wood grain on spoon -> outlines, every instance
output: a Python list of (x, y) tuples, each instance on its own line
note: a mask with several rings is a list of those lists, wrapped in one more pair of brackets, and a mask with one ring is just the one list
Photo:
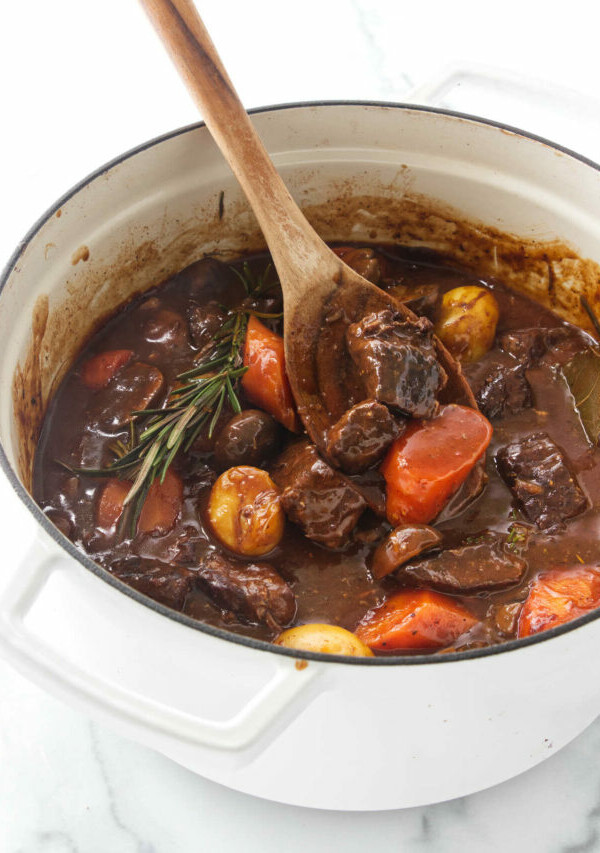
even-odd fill
[[(360, 319), (367, 313), (391, 308), (410, 320), (417, 319), (406, 307), (356, 273), (331, 251), (304, 217), (275, 168), (239, 99), (211, 40), (193, 4), (188, 0), (140, 0), (201, 112), (208, 128), (239, 182), (256, 216), (277, 269), (284, 295), (284, 328), (286, 367), (300, 416), (309, 435), (323, 453), (326, 430), (334, 420), (327, 400), (343, 400), (345, 392), (344, 369), (348, 356), (343, 346), (332, 347), (331, 329), (322, 328), (324, 312), (339, 313), (343, 327)], [(474, 398), (455, 361), (437, 340), (438, 359), (449, 376), (443, 395), (446, 399), (475, 406)], [(334, 333), (339, 341), (342, 328), (339, 322)]]

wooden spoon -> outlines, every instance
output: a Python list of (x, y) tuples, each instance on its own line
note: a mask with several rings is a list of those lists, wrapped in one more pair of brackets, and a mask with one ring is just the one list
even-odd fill
[[(258, 220), (278, 273), (284, 297), (284, 329), (286, 368), (301, 419), (309, 435), (323, 453), (327, 428), (340, 416), (340, 401), (349, 398), (344, 378), (348, 355), (340, 341), (344, 327), (371, 312), (390, 308), (410, 320), (417, 319), (412, 312), (350, 268), (328, 248), (305, 218), (281, 179), (245, 111), (210, 38), (191, 0), (140, 0), (203, 115), (208, 128), (239, 182)], [(475, 406), (474, 399), (457, 363), (438, 341), (438, 357), (449, 378), (443, 395), (449, 400)], [(323, 323), (325, 312), (330, 316), (339, 316), (338, 327)]]

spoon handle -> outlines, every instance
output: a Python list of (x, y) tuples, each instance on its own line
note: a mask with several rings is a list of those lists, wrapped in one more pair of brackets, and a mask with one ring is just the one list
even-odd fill
[[(329, 263), (330, 251), (305, 219), (275, 168), (248, 116), (233, 86), (208, 33), (191, 0), (140, 0), (143, 6), (199, 108), (207, 126), (239, 182), (258, 220), (285, 288), (288, 307), (305, 293), (307, 281)], [(332, 255), (332, 275), (339, 266)]]

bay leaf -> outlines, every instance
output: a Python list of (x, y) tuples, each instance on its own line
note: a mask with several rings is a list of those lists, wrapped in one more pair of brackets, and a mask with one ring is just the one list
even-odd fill
[(590, 442), (597, 445), (600, 437), (600, 351), (590, 348), (575, 355), (573, 359), (563, 367), (563, 372), (572, 395), (583, 426)]

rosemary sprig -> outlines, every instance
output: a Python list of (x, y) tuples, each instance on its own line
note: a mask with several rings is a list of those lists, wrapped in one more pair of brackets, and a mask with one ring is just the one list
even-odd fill
[[(227, 402), (236, 414), (242, 410), (237, 391), (239, 381), (248, 368), (243, 365), (242, 349), (250, 315), (266, 319), (275, 319), (282, 315), (260, 313), (249, 306), (230, 312), (226, 321), (214, 336), (212, 341), (197, 357), (193, 367), (177, 375), (178, 385), (171, 391), (164, 407), (132, 412), (128, 441), (117, 440), (110, 447), (116, 458), (103, 469), (75, 468), (60, 462), (73, 473), (95, 476), (115, 476), (133, 478), (132, 486), (123, 502), (128, 511), (123, 513), (121, 524), (126, 524), (125, 518), (130, 519), (130, 532), (133, 537), (144, 501), (150, 487), (157, 478), (162, 482), (170, 465), (180, 449), (187, 452), (202, 432), (211, 438)], [(248, 297), (255, 298), (263, 296), (278, 284), (277, 280), (268, 283), (271, 264), (262, 273), (257, 273), (245, 262), (241, 269), (231, 268), (241, 278)]]
[[(130, 504), (138, 493), (157, 478), (162, 482), (171, 463), (180, 448), (189, 449), (205, 426), (211, 438), (226, 399), (231, 400), (237, 412), (241, 409), (236, 391), (237, 382), (247, 369), (243, 366), (241, 350), (244, 341), (249, 313), (241, 311), (233, 314), (226, 322), (209, 348), (205, 350), (193, 368), (180, 374), (177, 379), (184, 384), (172, 391), (165, 408), (150, 415), (123, 455), (108, 466), (106, 470), (138, 469), (124, 504)], [(139, 412), (132, 416), (136, 419), (147, 412)]]
[(264, 295), (278, 286), (279, 282), (277, 277), (269, 282), (270, 275), (273, 270), (273, 266), (270, 262), (263, 271), (258, 272), (254, 271), (248, 263), (244, 262), (240, 270), (235, 267), (230, 267), (240, 279), (248, 295), (254, 297), (264, 296)]

